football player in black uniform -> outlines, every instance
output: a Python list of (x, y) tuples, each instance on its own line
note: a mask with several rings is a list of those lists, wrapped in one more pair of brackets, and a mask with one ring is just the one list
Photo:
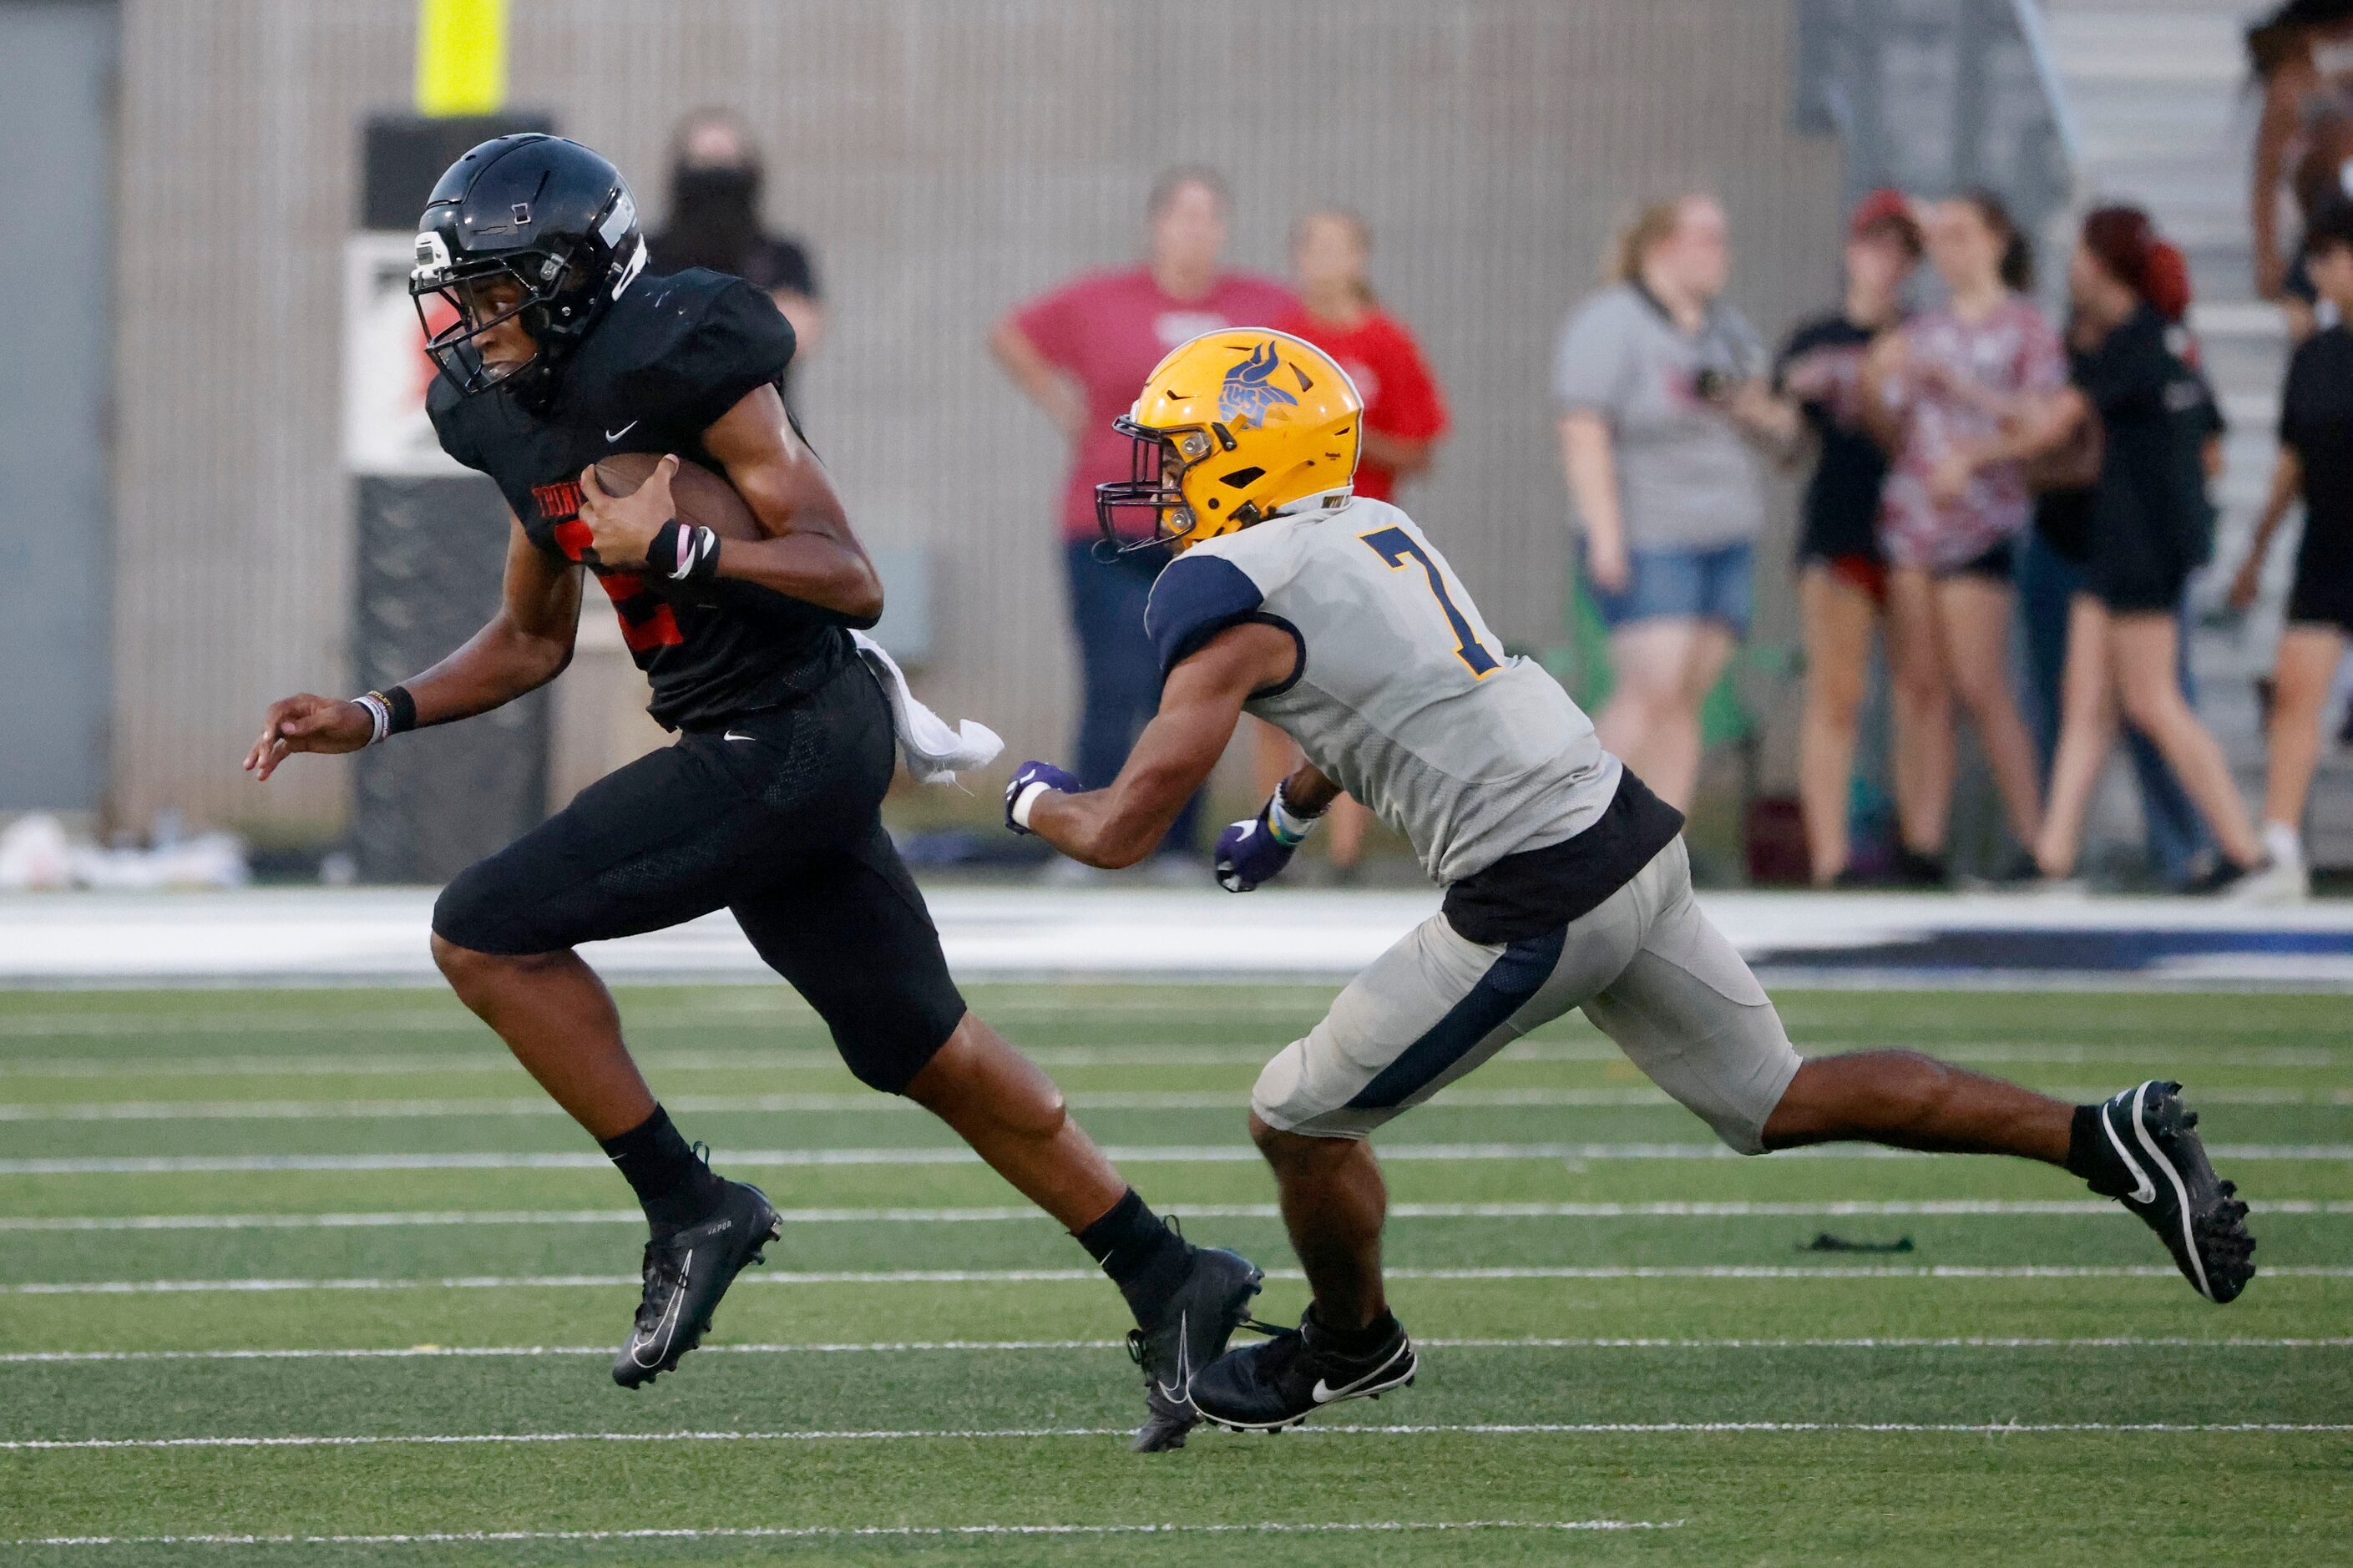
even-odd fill
[[(570, 659), (586, 572), (599, 580), (652, 691), (651, 713), (681, 738), (589, 787), (548, 821), (453, 880), (434, 909), (432, 951), (448, 981), (568, 1113), (598, 1140), (636, 1191), (649, 1221), (642, 1301), (612, 1373), (626, 1387), (650, 1382), (697, 1343), (726, 1287), (777, 1233), (778, 1215), (759, 1190), (712, 1173), (658, 1105), (626, 1049), (612, 997), (574, 949), (729, 909), (761, 955), (818, 1010), (855, 1076), (937, 1113), (1012, 1184), (1075, 1233), (1134, 1309), (1150, 1409), (1138, 1448), (1176, 1447), (1193, 1421), (1188, 1371), (1215, 1360), (1257, 1286), (1259, 1270), (1232, 1253), (1192, 1247), (1147, 1207), (1072, 1121), (1051, 1080), (965, 1007), (922, 900), (878, 818), (895, 761), (890, 700), (849, 636), (877, 620), (882, 589), (826, 476), (786, 412), (777, 387), (794, 351), (793, 331), (767, 296), (738, 279), (699, 269), (653, 276), (629, 190), (611, 163), (577, 142), (536, 134), (485, 142), (446, 172), (425, 208), (411, 286), (438, 371), (427, 410), (448, 454), (496, 479), (513, 513), (501, 611), (465, 646), (406, 684), (343, 701), (301, 694), (274, 703), (246, 766), (264, 778), (293, 752), (349, 752), (409, 729), (480, 715), (552, 680)], [(765, 537), (727, 541), (671, 517), (668, 460), (626, 500), (603, 493), (592, 465), (627, 452), (686, 456), (729, 479)]]

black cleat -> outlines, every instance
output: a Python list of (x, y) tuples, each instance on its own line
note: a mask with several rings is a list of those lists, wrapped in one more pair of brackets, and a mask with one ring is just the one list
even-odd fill
[(1133, 1330), (1127, 1338), (1131, 1355), (1145, 1371), (1147, 1415), (1130, 1446), (1135, 1453), (1179, 1449), (1199, 1418), (1189, 1392), (1194, 1374), (1222, 1356), (1233, 1331), (1246, 1321), (1249, 1302), (1261, 1289), (1263, 1270), (1235, 1253), (1216, 1248), (1193, 1248), (1189, 1271), (1173, 1292), (1154, 1310), (1152, 1327)]
[(1296, 1330), (1281, 1331), (1265, 1342), (1235, 1350), (1203, 1370), (1194, 1378), (1194, 1403), (1202, 1418), (1235, 1430), (1275, 1431), (1297, 1424), (1318, 1409), (1347, 1399), (1371, 1397), (1413, 1382), (1418, 1371), (1418, 1352), (1401, 1324), (1373, 1352), (1353, 1356), (1342, 1353), (1310, 1310)]
[(2121, 1092), (2097, 1108), (2102, 1131), (2133, 1180), (2131, 1187), (2101, 1194), (2116, 1198), (2152, 1227), (2167, 1246), (2181, 1272), (2200, 1294), (2220, 1304), (2234, 1300), (2255, 1273), (2251, 1256), (2256, 1243), (2245, 1226), (2249, 1205), (2235, 1197), (2235, 1184), (2217, 1178), (2195, 1130), (2199, 1118), (2179, 1099), (2179, 1084), (2152, 1080)]
[(713, 1310), (739, 1272), (747, 1265), (763, 1261), (763, 1247), (780, 1234), (780, 1215), (757, 1187), (725, 1180), (713, 1209), (698, 1222), (647, 1244), (643, 1257), (643, 1292), (630, 1334), (612, 1363), (612, 1377), (622, 1387), (635, 1388), (652, 1382), (698, 1345), (711, 1327)]

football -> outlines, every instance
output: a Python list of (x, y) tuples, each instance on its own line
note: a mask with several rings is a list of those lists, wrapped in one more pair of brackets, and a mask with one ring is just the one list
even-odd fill
[[(765, 536), (754, 515), (726, 479), (682, 456), (670, 485), (676, 517), (683, 525), (709, 527), (722, 539), (756, 539)], [(634, 493), (656, 468), (659, 454), (627, 452), (605, 459), (595, 465), (597, 482), (610, 496), (620, 497)]]

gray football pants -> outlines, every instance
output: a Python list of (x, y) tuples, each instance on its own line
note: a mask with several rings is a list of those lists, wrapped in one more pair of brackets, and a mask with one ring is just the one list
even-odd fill
[(1577, 1007), (1656, 1084), (1710, 1124), (1723, 1142), (1741, 1153), (1763, 1152), (1762, 1130), (1800, 1064), (1774, 1007), (1741, 956), (1700, 912), (1692, 890), (1686, 848), (1679, 837), (1621, 889), (1577, 920), (1540, 936), (1505, 944), (1481, 944), (1461, 938), (1441, 912), (1422, 922), (1350, 983), (1318, 1026), (1271, 1058), (1253, 1089), (1252, 1110), (1270, 1127), (1307, 1135), (1358, 1139), (1474, 1069), (1520, 1036)]

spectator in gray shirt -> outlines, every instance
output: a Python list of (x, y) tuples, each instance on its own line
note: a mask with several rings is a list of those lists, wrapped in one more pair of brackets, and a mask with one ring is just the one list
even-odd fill
[(1672, 805), (1688, 806), (1701, 762), (1700, 709), (1751, 619), (1752, 543), (1765, 519), (1763, 479), (1749, 437), (1772, 426), (1778, 412), (1760, 379), (1767, 360), (1763, 343), (1743, 316), (1719, 300), (1731, 271), (1725, 216), (1714, 197), (1694, 195), (1647, 206), (1619, 239), (1612, 284), (1581, 303), (1560, 335), (1554, 381), (1568, 489), (1584, 533), (1584, 572), (1609, 633), (1614, 687), (1596, 722), (1601, 740)]

